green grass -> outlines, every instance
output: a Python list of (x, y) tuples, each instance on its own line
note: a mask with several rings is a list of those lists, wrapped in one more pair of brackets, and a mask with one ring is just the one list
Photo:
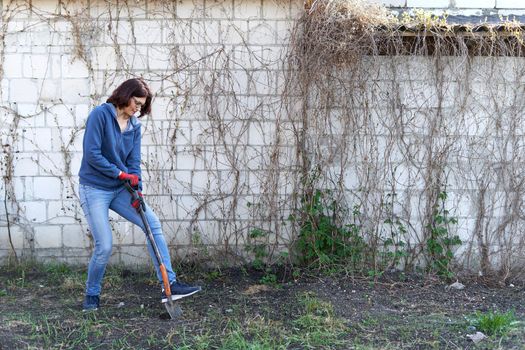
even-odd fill
[[(117, 266), (108, 268), (102, 296), (103, 308), (95, 313), (84, 314), (79, 310), (85, 282), (85, 267), (75, 267), (58, 264), (34, 264), (8, 269), (0, 266), (0, 301), (2, 308), (0, 315), (0, 336), (7, 337), (6, 348), (85, 349), (224, 349), (250, 349), (255, 350), (278, 349), (358, 349), (365, 350), (462, 348), (470, 344), (467, 336), (470, 324), (491, 337), (483, 341), (483, 349), (513, 348), (522, 343), (524, 333), (514, 312), (490, 312), (464, 316), (467, 311), (455, 310), (433, 303), (419, 307), (425, 301), (400, 298), (393, 307), (378, 304), (372, 291), (362, 291), (355, 300), (363, 307), (343, 318), (336, 313), (337, 302), (346, 303), (347, 299), (334, 299), (334, 304), (320, 297), (314, 292), (309, 292), (307, 283), (294, 290), (294, 285), (269, 286), (269, 291), (249, 295), (242, 293), (249, 285), (261, 283), (256, 276), (240, 285), (238, 271), (230, 276), (227, 271), (202, 274), (201, 279), (225, 288), (206, 289), (201, 295), (182, 303), (185, 319), (171, 322), (160, 317), (164, 311), (153, 292), (159, 281), (149, 272), (132, 272)], [(121, 293), (128, 284), (133, 286), (125, 297)], [(120, 301), (126, 301), (123, 308), (116, 307)], [(363, 280), (363, 288), (367, 288), (367, 281)]]
[(170, 345), (178, 344), (177, 349), (182, 349), (259, 350), (274, 350), (295, 348), (308, 349), (344, 349), (346, 342), (343, 338), (346, 328), (343, 321), (334, 315), (333, 306), (328, 302), (320, 300), (312, 293), (299, 294), (296, 301), (297, 313), (295, 318), (287, 321), (272, 319), (270, 315), (264, 317), (265, 311), (254, 314), (246, 311), (241, 299), (238, 304), (229, 306), (230, 312), (226, 315), (215, 313), (208, 314), (208, 325), (212, 328), (207, 328), (207, 332), (191, 336), (185, 327), (175, 330), (167, 337)]
[(489, 336), (500, 336), (504, 335), (508, 333), (512, 330), (518, 327), (520, 322), (517, 320), (513, 310), (503, 313), (495, 311), (489, 311), (485, 313), (478, 312), (474, 315), (470, 317), (467, 317), (472, 325), (479, 331)]
[(347, 329), (343, 321), (335, 316), (333, 307), (330, 303), (320, 300), (311, 293), (305, 293), (299, 296), (299, 301), (303, 311), (301, 315), (293, 321), (295, 331), (291, 338), (303, 347), (309, 349), (328, 348), (331, 346), (342, 346), (345, 342), (343, 339)]

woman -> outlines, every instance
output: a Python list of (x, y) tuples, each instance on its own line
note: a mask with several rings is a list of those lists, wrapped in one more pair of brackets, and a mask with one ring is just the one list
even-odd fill
[[(83, 143), (83, 156), (79, 173), (80, 181), (79, 193), (81, 204), (95, 244), (93, 253), (88, 268), (85, 297), (83, 304), (83, 311), (99, 309), (100, 302), (101, 282), (112, 251), (112, 233), (109, 222), (109, 208), (145, 230), (139, 215), (135, 208), (139, 205), (138, 201), (131, 203), (131, 196), (124, 186), (124, 181), (129, 181), (131, 185), (138, 189), (140, 197), (142, 187), (140, 166), (141, 158), (141, 124), (137, 119), (151, 112), (152, 95), (150, 89), (142, 79), (129, 79), (116, 88), (105, 103), (95, 108), (88, 117)], [(163, 262), (167, 270), (173, 299), (185, 297), (200, 291), (200, 287), (189, 286), (178, 282), (172, 268), (168, 248), (162, 232), (160, 222), (149, 206), (146, 206), (146, 216), (156, 243), (163, 258)], [(153, 259), (159, 281), (163, 281), (151, 246), (148, 241), (148, 250)], [(163, 293), (162, 302), (168, 301)]]

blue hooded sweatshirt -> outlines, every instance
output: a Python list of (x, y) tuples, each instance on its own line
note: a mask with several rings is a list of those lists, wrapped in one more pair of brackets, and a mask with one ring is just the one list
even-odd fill
[[(89, 186), (105, 190), (115, 190), (124, 184), (118, 178), (119, 172), (124, 172), (137, 175), (141, 178), (140, 164), (141, 160), (141, 124), (135, 116), (131, 118), (127, 129), (122, 133), (117, 120), (116, 107), (110, 103), (104, 103), (93, 110), (88, 117), (83, 140), (83, 156), (79, 173), (80, 183)], [(138, 187), (141, 188), (141, 182)]]

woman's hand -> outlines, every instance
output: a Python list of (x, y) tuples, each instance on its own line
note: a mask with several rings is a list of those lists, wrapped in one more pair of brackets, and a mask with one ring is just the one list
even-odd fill
[(137, 197), (134, 201), (132, 198), (131, 204), (133, 208), (138, 209), (143, 203), (143, 196), (141, 192), (139, 191), (137, 191)]
[(139, 183), (139, 178), (138, 176), (134, 174), (130, 174), (123, 172), (121, 172), (117, 178), (123, 181), (130, 181), (130, 183), (132, 187), (137, 187)]

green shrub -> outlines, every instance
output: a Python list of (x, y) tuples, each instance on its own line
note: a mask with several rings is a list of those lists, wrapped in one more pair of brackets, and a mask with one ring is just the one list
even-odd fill
[(353, 222), (349, 224), (338, 223), (338, 219), (341, 215), (341, 210), (336, 201), (330, 198), (331, 191), (316, 190), (311, 198), (303, 200), (303, 205), (297, 216), (291, 217), (291, 220), (300, 222), (300, 231), (296, 247), (300, 262), (307, 265), (325, 266), (336, 263), (351, 263), (355, 269), (361, 268), (367, 246), (361, 235), (361, 228), (358, 222), (360, 212), (358, 206), (354, 207), (352, 214)]

